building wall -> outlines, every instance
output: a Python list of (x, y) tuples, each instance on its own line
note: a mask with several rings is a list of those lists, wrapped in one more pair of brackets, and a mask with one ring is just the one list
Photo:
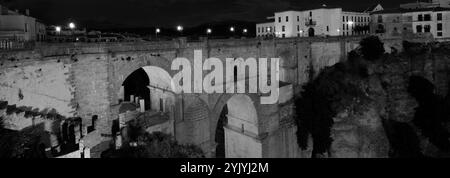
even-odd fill
[[(425, 26), (430, 26), (430, 32), (434, 37), (438, 39), (441, 38), (449, 38), (450, 36), (450, 11), (427, 11), (423, 12), (413, 12), (405, 13), (404, 16), (411, 16), (412, 18), (412, 29), (414, 33), (419, 33), (417, 28), (419, 25), (422, 29), (422, 33), (426, 31), (424, 31)], [(424, 15), (429, 15), (431, 16), (431, 20), (427, 21), (423, 20), (419, 20), (419, 15), (426, 16)], [(442, 14), (442, 20), (438, 20), (437, 16), (439, 15), (437, 14)], [(438, 24), (442, 24), (442, 30), (438, 30)]]
[(28, 16), (20, 15), (0, 15), (0, 33), (3, 38), (10, 37), (19, 36), (19, 40), (32, 41), (36, 39), (36, 19)]
[[(275, 20), (276, 36), (280, 38), (287, 37), (305, 37), (310, 36), (309, 31), (314, 29), (314, 35), (321, 36), (358, 35), (352, 30), (357, 26), (362, 26), (369, 25), (370, 19), (369, 13), (343, 12), (341, 8), (320, 8), (322, 9), (317, 9), (302, 11), (288, 11), (275, 13)], [(367, 32), (363, 34), (369, 33)]]
[(370, 17), (369, 13), (346, 12), (345, 12), (342, 12), (342, 19), (340, 19), (342, 22), (342, 27), (339, 27), (343, 30), (341, 35), (345, 36), (356, 35), (368, 34), (370, 32), (368, 31), (357, 31), (356, 27), (362, 27), (369, 26), (370, 24)]
[(275, 34), (275, 26), (273, 22), (268, 22), (270, 23), (264, 23), (256, 24), (256, 33), (257, 37), (259, 37), (273, 35)]

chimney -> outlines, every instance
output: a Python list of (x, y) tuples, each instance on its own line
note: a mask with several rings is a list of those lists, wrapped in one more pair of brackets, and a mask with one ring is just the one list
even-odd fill
[(30, 16), (30, 10), (28, 9), (27, 8), (25, 12), (26, 16)]

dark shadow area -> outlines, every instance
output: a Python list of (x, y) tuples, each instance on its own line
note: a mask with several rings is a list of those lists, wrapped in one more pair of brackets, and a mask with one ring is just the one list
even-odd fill
[(390, 146), (389, 157), (394, 158), (412, 158), (423, 157), (420, 146), (420, 141), (416, 133), (412, 127), (407, 123), (403, 123), (391, 120), (383, 119), (383, 126), (386, 132), (386, 135), (388, 138)]
[(426, 137), (436, 146), (442, 151), (446, 152), (450, 151), (450, 140), (449, 142), (450, 135), (449, 131), (445, 128), (444, 124), (449, 121), (448, 109), (450, 108), (443, 98), (438, 95), (434, 93), (435, 87), (431, 82), (424, 78), (419, 76), (412, 76), (409, 80), (408, 91), (417, 101), (419, 105), (415, 110), (415, 114), (413, 122), (422, 132), (422, 134)]
[(130, 96), (134, 94), (134, 97), (138, 97), (145, 100), (145, 109), (150, 111), (151, 107), (150, 96), (150, 91), (148, 87), (146, 86), (149, 86), (149, 79), (144, 69), (141, 68), (135, 71), (126, 78), (123, 84), (124, 88), (124, 96), (125, 101), (130, 101)]
[(216, 147), (216, 158), (225, 158), (225, 139), (224, 126), (226, 125), (227, 119), (228, 109), (227, 105), (225, 105), (220, 115), (217, 125), (215, 137), (215, 140), (217, 144)]

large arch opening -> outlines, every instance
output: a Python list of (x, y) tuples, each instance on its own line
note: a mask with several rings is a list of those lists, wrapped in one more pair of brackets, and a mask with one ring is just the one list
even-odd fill
[[(122, 85), (119, 98), (123, 101), (140, 104), (140, 100), (143, 100), (145, 107), (144, 106), (145, 111), (151, 110), (164, 112), (169, 111), (171, 106), (175, 104), (175, 95), (173, 89), (173, 82), (171, 77), (169, 73), (163, 69), (159, 67), (151, 66), (146, 66), (136, 70), (129, 75), (124, 81)], [(121, 107), (121, 112), (134, 109), (136, 108), (126, 107)]]
[[(173, 90), (173, 82), (169, 73), (165, 70), (159, 67), (153, 66), (146, 66), (136, 70), (129, 75), (124, 81), (119, 92), (119, 100), (123, 101), (118, 108), (119, 119), (113, 122), (112, 133), (124, 133), (123, 129), (126, 129), (127, 125), (137, 124), (139, 128), (144, 130), (150, 133), (158, 131), (174, 135), (174, 117), (176, 96)], [(126, 139), (122, 141), (130, 141)]]
[(218, 120), (215, 137), (216, 145), (216, 157), (223, 158), (262, 158), (262, 144), (259, 135), (257, 112), (252, 100), (249, 96), (242, 94), (235, 95), (230, 98), (225, 105), (222, 110)]
[(150, 91), (147, 86), (150, 84), (148, 75), (147, 74), (143, 68), (140, 68), (135, 71), (128, 76), (122, 84), (124, 92), (123, 100), (126, 101), (130, 102), (134, 102), (136, 101), (136, 97), (144, 99), (145, 109), (147, 110), (151, 109), (150, 95)]

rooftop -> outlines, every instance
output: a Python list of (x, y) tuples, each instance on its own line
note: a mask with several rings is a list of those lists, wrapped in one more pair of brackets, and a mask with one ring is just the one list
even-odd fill
[(385, 14), (400, 13), (417, 12), (431, 11), (435, 12), (444, 11), (450, 11), (450, 8), (438, 7), (433, 7), (429, 8), (425, 8), (411, 9), (397, 8), (387, 9), (380, 11), (378, 11), (371, 14)]

